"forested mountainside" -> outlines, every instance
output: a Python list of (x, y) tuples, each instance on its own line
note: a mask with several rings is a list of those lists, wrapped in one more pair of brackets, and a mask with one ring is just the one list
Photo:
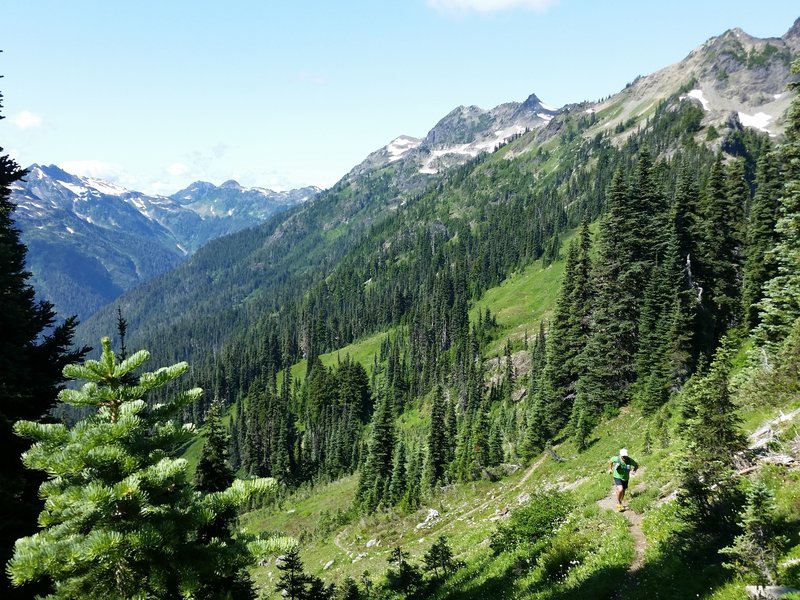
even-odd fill
[(261, 223), (271, 216), (313, 197), (320, 190), (310, 187), (280, 193), (258, 188), (243, 188), (233, 180), (218, 186), (204, 182), (197, 182), (171, 196), (153, 196), (126, 189), (102, 180), (72, 175), (55, 166), (32, 165), (23, 179), (14, 183), (11, 189), (11, 200), (17, 207), (14, 218), (28, 249), (27, 264), (39, 296), (52, 302), (60, 315), (76, 315), (82, 320), (132, 287), (174, 267), (211, 239)]
[[(761, 41), (734, 30), (711, 40), (677, 66), (637, 79), (611, 99), (565, 107), (535, 130), (516, 132), (495, 150), (422, 180), (401, 173), (409, 164), (390, 159), (351, 173), (330, 190), (260, 226), (212, 241), (180, 266), (120, 298), (124, 324), (109, 306), (80, 329), (87, 341), (121, 326), (116, 348), (149, 347), (158, 364), (191, 360), (190, 377), (207, 391), (183, 397), (183, 420), (205, 424), (206, 443), (186, 437), (185, 455), (197, 468), (197, 487), (233, 476), (274, 478), (281, 486), (276, 498), (250, 498), (241, 536), (280, 531), (300, 543), (276, 562), (265, 560), (248, 574), (263, 595), (328, 598), (335, 593), (342, 598), (475, 598), (499, 596), (535, 598), (740, 598), (746, 583), (798, 585), (800, 450), (792, 423), (800, 407), (798, 226), (800, 194), (800, 61), (789, 67), (800, 37), (800, 19), (784, 37)], [(642, 465), (621, 515), (609, 512), (607, 460), (625, 445)], [(106, 343), (103, 365), (112, 365), (120, 385), (130, 363), (117, 364)]]

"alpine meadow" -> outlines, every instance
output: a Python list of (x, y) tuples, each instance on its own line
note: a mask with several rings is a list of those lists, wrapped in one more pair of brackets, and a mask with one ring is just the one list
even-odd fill
[[(423, 138), (403, 134), (365, 157), (330, 186), (302, 176), (268, 190), (246, 169), (227, 168), (225, 147), (169, 166), (171, 177), (225, 177), (220, 186), (201, 180), (163, 187), (111, 170), (104, 174), (43, 151), (38, 141), (67, 126), (6, 113), (16, 137), (0, 151), (0, 547), (2, 598), (337, 600), (429, 599), (642, 600), (800, 598), (800, 21), (799, 17), (781, 37), (758, 38), (737, 27), (710, 38), (675, 64), (630, 79), (623, 89), (599, 99), (550, 107), (535, 94), (488, 109), (461, 105), (443, 116)], [(504, 9), (527, 23), (545, 22), (574, 2), (477, 2), (422, 2), (414, 8), (451, 28), (509, 26)], [(248, 91), (234, 87), (169, 112), (166, 88), (141, 110), (142, 127), (194, 113), (196, 130), (249, 109)], [(306, 69), (292, 81), (313, 87), (315, 114), (278, 114), (300, 132), (303, 119), (339, 120), (340, 83)], [(274, 39), (230, 34), (220, 22), (217, 43), (271, 45)], [(301, 141), (310, 174), (314, 157), (336, 157), (306, 136)], [(384, 84), (376, 69), (374, 82), (356, 75), (344, 81), (364, 95)], [(110, 130), (92, 141), (97, 156), (123, 144)], [(205, 6), (186, 22), (157, 24), (164, 31), (199, 25)], [(435, 47), (422, 21), (418, 38), (391, 43)], [(318, 26), (313, 17), (302, 43), (317, 49)], [(272, 144), (288, 157), (299, 142), (280, 142), (277, 124)], [(406, 123), (386, 109), (362, 117)], [(431, 89), (407, 104), (433, 102), (438, 93)], [(14, 93), (8, 76), (0, 99), (8, 106)], [(460, 93), (456, 72), (437, 75)], [(406, 65), (399, 57), (393, 68), (401, 88)], [(229, 93), (241, 94), (241, 104), (221, 107)], [(0, 70), (21, 57), (0, 54)], [(316, 135), (332, 135), (335, 123), (325, 123)]]

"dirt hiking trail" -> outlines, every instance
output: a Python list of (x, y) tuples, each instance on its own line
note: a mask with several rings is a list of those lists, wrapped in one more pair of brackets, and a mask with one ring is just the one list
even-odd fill
[[(625, 591), (636, 585), (636, 575), (643, 565), (647, 543), (642, 528), (642, 515), (634, 512), (628, 508), (622, 514), (628, 522), (630, 532), (634, 541), (634, 545), (635, 553), (633, 561), (629, 564), (626, 580), (623, 584), (617, 591), (615, 598), (624, 598)], [(596, 502), (600, 507), (607, 510), (616, 511), (616, 502), (615, 489), (612, 487), (609, 495)]]

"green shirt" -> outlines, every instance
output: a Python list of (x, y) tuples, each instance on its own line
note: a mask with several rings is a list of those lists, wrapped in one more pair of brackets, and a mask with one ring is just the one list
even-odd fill
[(627, 463), (621, 460), (620, 456), (615, 456), (610, 459), (613, 466), (613, 477), (624, 481), (628, 481), (631, 468), (638, 468), (638, 463), (629, 456)]

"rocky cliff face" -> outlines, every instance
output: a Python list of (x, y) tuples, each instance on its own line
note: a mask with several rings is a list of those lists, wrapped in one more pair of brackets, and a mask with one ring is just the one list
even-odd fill
[(703, 122), (724, 128), (738, 123), (746, 127), (754, 127), (778, 138), (783, 132), (785, 114), (790, 102), (790, 96), (786, 91), (792, 57), (800, 53), (800, 18), (784, 36), (777, 38), (756, 38), (737, 28), (712, 38), (690, 53), (684, 60), (636, 80), (624, 90), (602, 103), (591, 106), (587, 109), (601, 115), (605, 112), (615, 114), (603, 124), (609, 128), (646, 114), (658, 102), (684, 89), (683, 100), (697, 103), (706, 113)]
[(483, 153), (492, 151), (515, 136), (544, 126), (559, 112), (555, 109), (545, 105), (533, 94), (522, 103), (514, 102), (505, 103), (488, 110), (473, 106), (459, 106), (446, 115), (421, 139), (405, 136), (400, 136), (382, 148), (372, 153), (351, 171), (348, 177), (353, 178), (369, 171), (391, 165), (396, 169), (395, 179), (400, 189), (424, 183), (429, 176), (465, 162)]

